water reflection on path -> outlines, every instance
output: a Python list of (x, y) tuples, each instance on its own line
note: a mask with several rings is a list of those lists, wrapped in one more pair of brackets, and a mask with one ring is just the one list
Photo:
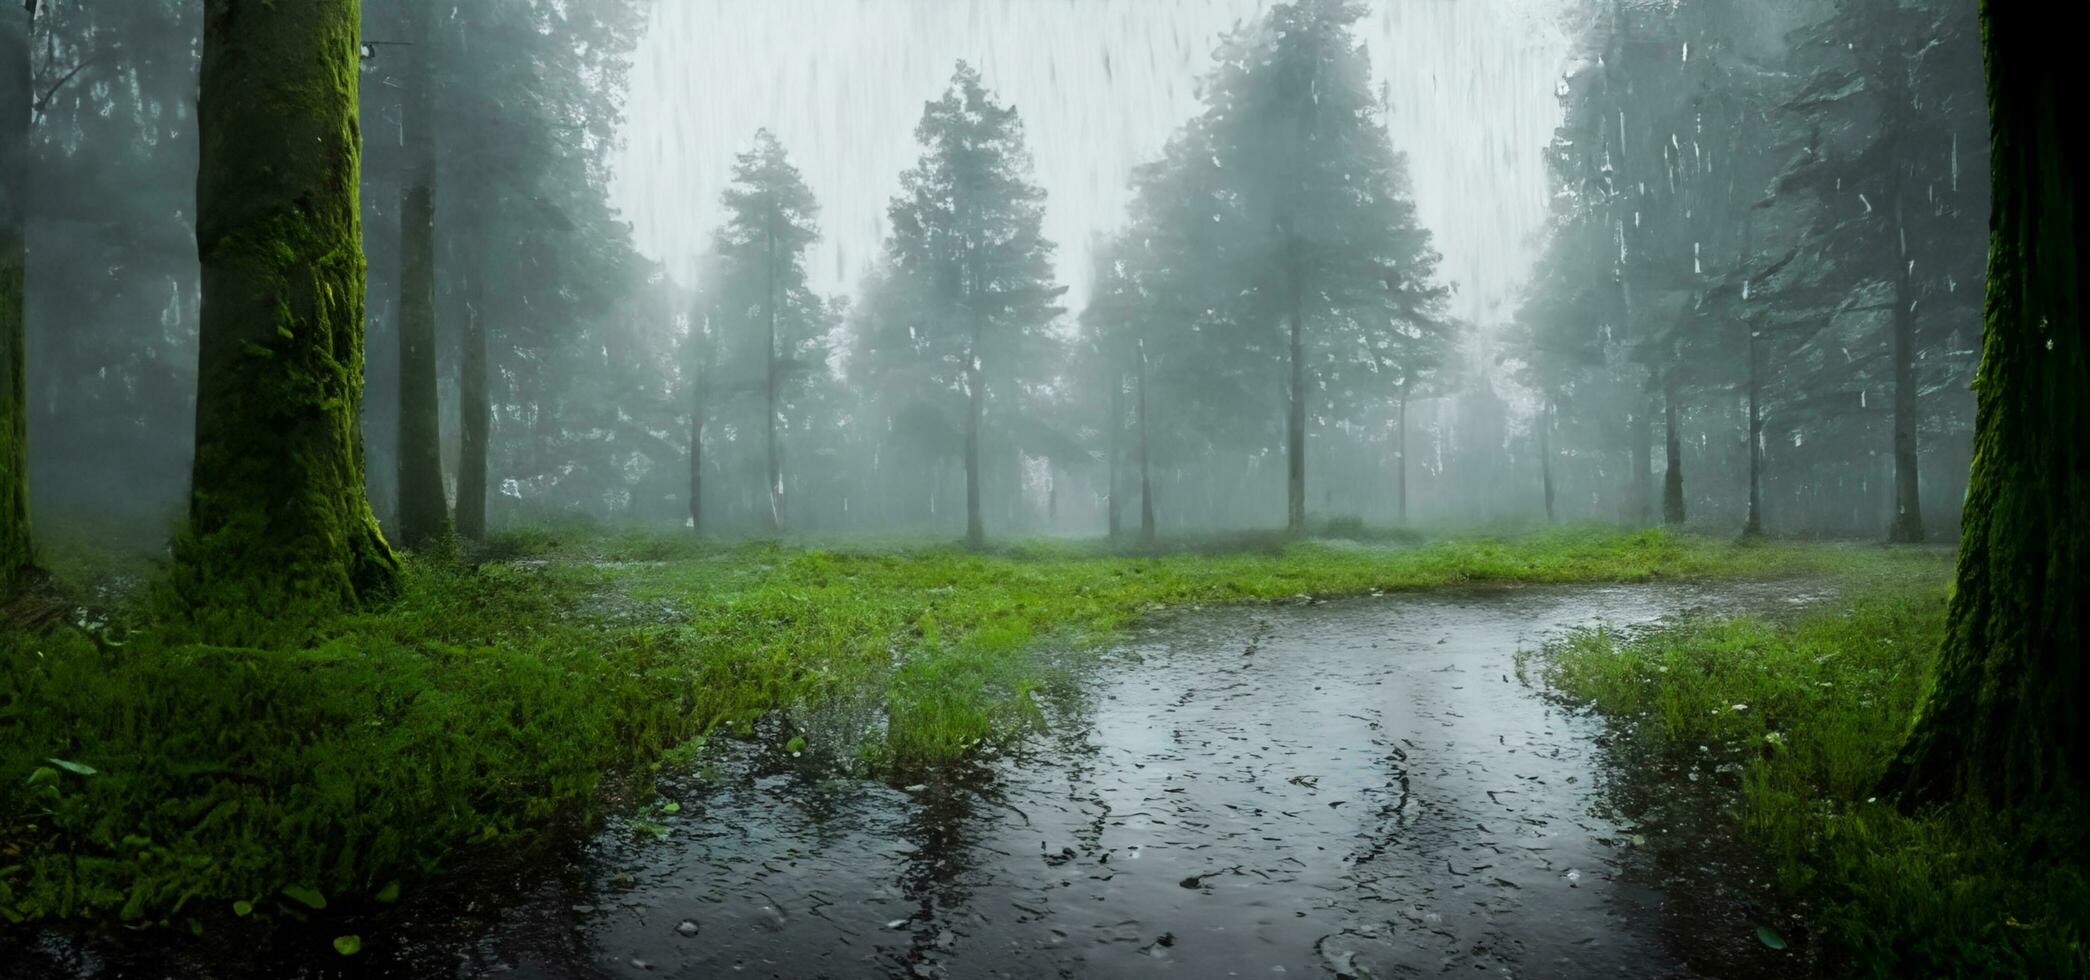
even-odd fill
[[(1664, 977), (1690, 974), (1658, 938), (1662, 895), (1617, 873), (1634, 831), (1596, 817), (1603, 775), (1594, 722), (1549, 705), (1514, 677), (1513, 654), (1570, 625), (1647, 623), (1716, 600), (1700, 588), (1668, 586), (1514, 590), (1198, 613), (1150, 631), (1098, 677), (1086, 706), (977, 781), (895, 787), (771, 771), (746, 747), (677, 794), (682, 810), (665, 842), (615, 825), (590, 844), (583, 878), (542, 888), (501, 925), (469, 941), (423, 946), (400, 955), (426, 969), (453, 963), (460, 975), (871, 977), (1202, 977), (1488, 975), (1530, 977)], [(1717, 604), (1744, 602), (1729, 589)]]

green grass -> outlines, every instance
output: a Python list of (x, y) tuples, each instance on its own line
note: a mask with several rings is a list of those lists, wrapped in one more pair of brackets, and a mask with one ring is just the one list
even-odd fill
[(1944, 809), (1906, 817), (1873, 792), (1906, 729), (1944, 633), (1946, 567), (1909, 577), (1874, 577), (1845, 602), (1787, 623), (1747, 617), (1707, 620), (1630, 638), (1595, 630), (1578, 633), (1538, 655), (1535, 664), (1549, 687), (1606, 715), (1642, 750), (1739, 766), (1738, 811), (1742, 833), (1766, 855), (1782, 890), (1804, 909), (1824, 947), (1823, 972), (1840, 977), (2057, 977), (2090, 975), (2083, 939), (2090, 933), (2090, 884), (2084, 877), (2081, 824), (2053, 814), (2031, 824), (2013, 824), (1972, 809)]
[(255, 649), (200, 646), (143, 620), (145, 603), (115, 602), (109, 629), (0, 633), (0, 917), (17, 921), (86, 917), (199, 928), (246, 902), (260, 915), (303, 914), (316, 894), (334, 911), (377, 903), (433, 873), (462, 849), (537, 838), (561, 821), (586, 820), (622, 799), (642, 798), (653, 767), (710, 733), (745, 733), (767, 713), (826, 704), (868, 705), (870, 738), (859, 745), (817, 744), (853, 735), (792, 729), (812, 749), (898, 773), (949, 763), (1026, 727), (1036, 716), (1033, 694), (1060, 676), (1063, 651), (1090, 650), (1136, 618), (1165, 607), (1497, 582), (1605, 582), (1687, 577), (1850, 574), (1916, 559), (1878, 549), (1792, 544), (1742, 545), (1663, 533), (1584, 528), (1389, 547), (1251, 539), (1178, 542), (1158, 554), (1126, 555), (1100, 543), (1031, 542), (984, 555), (882, 542), (835, 547), (706, 545), (686, 537), (539, 529), (502, 536), (478, 566), (416, 560), (393, 604)]

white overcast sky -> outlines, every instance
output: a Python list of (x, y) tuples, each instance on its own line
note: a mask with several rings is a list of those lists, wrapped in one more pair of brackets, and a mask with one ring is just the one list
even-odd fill
[[(881, 246), (886, 205), (918, 153), (912, 134), (924, 102), (940, 93), (957, 59), (970, 60), (1025, 119), (1037, 180), (1049, 194), (1046, 232), (1060, 245), (1061, 280), (1084, 294), (1091, 238), (1121, 225), (1132, 168), (1156, 155), (1172, 130), (1200, 109), (1194, 93), (1220, 34), (1265, 8), (1265, 0), (655, 0), (651, 26), (634, 66), (625, 148), (617, 168), (616, 201), (635, 226), (640, 247), (682, 279), (715, 228), (732, 158), (761, 126), (779, 134), (822, 203), (825, 236), (809, 265), (820, 289), (851, 292)], [(1559, 115), (1555, 86), (1568, 54), (1558, 0), (1378, 0), (1359, 32), (1393, 101), (1392, 137), (1410, 161), (1420, 212), (1445, 256), (1445, 276), (1459, 285), (1458, 313), (1485, 325), (1505, 319), (1528, 270), (1548, 206), (1543, 154)]]

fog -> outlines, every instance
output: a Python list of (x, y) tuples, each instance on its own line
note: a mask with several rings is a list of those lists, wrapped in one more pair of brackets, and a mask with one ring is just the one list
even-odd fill
[[(556, 520), (694, 528), (703, 534), (1180, 535), (1271, 529), (1359, 534), (1398, 524), (1571, 521), (1684, 524), (1708, 532), (1942, 540), (1956, 527), (1967, 474), (1987, 201), (1986, 126), (1972, 4), (1760, 0), (1565, 3), (1546, 0), (651, 0), (444, 0), (419, 27), (391, 0), (364, 4), (362, 211), (370, 273), (364, 426), (370, 497), (389, 535), (412, 506), (494, 530)], [(35, 520), (161, 540), (186, 509), (196, 384), (195, 93), (201, 15), (192, 2), (43, 0), (27, 51), (33, 87), (25, 204), (29, 485)], [(422, 159), (432, 168), (432, 238), (401, 233)], [(431, 350), (400, 340), (432, 264)], [(410, 104), (424, 56), (430, 109)]]

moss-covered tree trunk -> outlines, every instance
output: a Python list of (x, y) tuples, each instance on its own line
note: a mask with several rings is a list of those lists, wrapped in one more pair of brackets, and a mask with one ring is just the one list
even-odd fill
[(422, 4), (410, 2), (400, 5), (402, 33), (412, 43), (399, 47), (406, 59), (402, 113), (405, 164), (401, 179), (399, 344), (398, 525), (394, 535), (407, 548), (420, 548), (446, 538), (450, 528), (442, 471), (436, 353), (437, 334), (435, 220), (435, 148), (433, 126), (433, 32)]
[(365, 269), (358, 199), (361, 142), (358, 114), (360, 0), (306, 0), (297, 4), (214, 0), (206, 5), (198, 114), (200, 145), (196, 224), (202, 283), (196, 441), (189, 529), (179, 544), (174, 594), (233, 638), (266, 622), (358, 605), (391, 587), (399, 567), (365, 499), (361, 430)]
[(1122, 512), (1120, 467), (1122, 458), (1123, 402), (1124, 383), (1121, 374), (1111, 380), (1109, 407), (1107, 484), (1106, 501), (1108, 538), (1115, 540), (1122, 535)]
[(1761, 413), (1761, 357), (1758, 328), (1752, 323), (1749, 329), (1748, 359), (1748, 416), (1747, 435), (1749, 442), (1749, 463), (1748, 508), (1742, 538), (1757, 538), (1763, 534), (1761, 485), (1763, 466), (1763, 423)]
[(783, 367), (780, 361), (778, 347), (778, 263), (776, 226), (780, 218), (772, 202), (766, 225), (766, 282), (765, 305), (767, 332), (765, 351), (765, 401), (766, 475), (771, 533), (781, 533), (786, 525), (785, 490), (778, 437), (779, 389)]
[(27, 177), (32, 98), (29, 40), (33, 7), (13, 0), (0, 0), (0, 83), (0, 111), (8, 119), (0, 131), (0, 596), (12, 590), (25, 578), (33, 562), (28, 518), (26, 360), (24, 289)]
[(487, 485), (490, 427), (492, 413), (488, 385), (488, 328), (482, 275), (472, 281), (459, 360), (459, 423), (460, 445), (454, 522), (459, 535), (469, 540), (484, 540), (487, 528)]
[(1297, 242), (1289, 245), (1290, 297), (1288, 344), (1288, 389), (1286, 441), (1287, 481), (1287, 532), (1296, 535), (1306, 531), (1306, 376), (1304, 342), (1304, 317), (1305, 295)]
[(1905, 806), (1961, 798), (2007, 807), (2081, 794), (2090, 775), (2090, 732), (2083, 710), (2090, 697), (2082, 664), (2086, 617), (2090, 617), (2090, 419), (2090, 349), (2086, 349), (2080, 289), (2087, 275), (2083, 249), (2090, 219), (2077, 188), (2090, 163), (2085, 151), (2073, 36), (2062, 8), (2002, 0), (1983, 0), (1981, 13), (1987, 65), (1993, 190), (1983, 359), (1976, 378), (1978, 401), (1974, 459), (1948, 627), (1931, 691), (1886, 779)]
[(983, 332), (977, 325), (966, 353), (965, 375), (968, 392), (968, 405), (964, 428), (964, 469), (966, 485), (967, 525), (966, 541), (968, 546), (977, 550), (985, 546), (985, 537), (981, 490), (981, 433), (985, 403), (984, 378), (980, 349)]
[(1407, 421), (1409, 398), (1408, 384), (1404, 380), (1397, 398), (1396, 431), (1395, 441), (1397, 517), (1398, 523), (1407, 524), (1409, 514), (1408, 467), (1408, 425)]

